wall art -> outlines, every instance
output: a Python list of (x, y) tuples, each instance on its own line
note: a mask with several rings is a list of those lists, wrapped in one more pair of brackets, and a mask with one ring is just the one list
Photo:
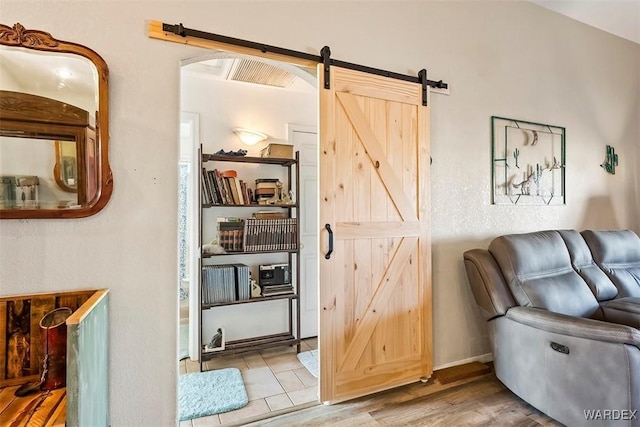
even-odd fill
[(565, 143), (566, 133), (563, 127), (507, 118), (491, 116), (492, 134), (492, 204), (542, 205), (562, 205), (566, 203), (565, 184)]

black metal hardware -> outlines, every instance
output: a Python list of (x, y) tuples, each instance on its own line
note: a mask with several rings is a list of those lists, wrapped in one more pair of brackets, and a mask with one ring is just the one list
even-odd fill
[(325, 255), (325, 259), (330, 259), (330, 257), (333, 251), (333, 232), (331, 229), (330, 224), (325, 224), (325, 229), (328, 231), (329, 235), (329, 247), (328, 251)]
[(422, 86), (422, 104), (423, 106), (427, 106), (427, 97), (428, 93), (427, 88), (427, 69), (423, 69), (418, 72), (418, 77)]
[[(163, 31), (168, 32), (184, 37), (188, 36), (208, 40), (254, 49), (264, 53), (268, 52), (321, 63), (325, 66), (325, 73), (327, 73), (325, 60), (325, 56), (315, 55), (284, 48), (254, 42), (186, 28), (181, 24), (174, 25), (163, 23), (162, 25)], [(335, 66), (387, 77), (416, 83), (425, 84), (431, 87), (443, 89), (448, 88), (448, 84), (443, 82), (442, 80), (434, 81), (426, 79), (426, 73), (424, 83), (419, 77), (402, 74), (379, 69), (328, 58), (331, 50), (325, 46), (327, 54), (326, 57), (330, 66)], [(325, 75), (325, 87), (328, 81)]]
[(324, 46), (321, 50), (321, 56), (323, 65), (324, 77), (324, 89), (330, 89), (330, 69), (331, 61), (330, 56), (331, 52), (329, 46)]
[(561, 353), (565, 354), (569, 354), (570, 352), (569, 348), (567, 346), (559, 344), (555, 342), (551, 342), (550, 345), (552, 349)]
[(163, 31), (170, 32), (183, 37), (189, 36), (198, 38), (208, 40), (254, 49), (264, 53), (269, 52), (308, 60), (316, 62), (321, 62), (319, 56), (305, 53), (275, 46), (272, 46), (245, 40), (220, 35), (186, 28), (181, 23), (176, 25), (162, 23)]

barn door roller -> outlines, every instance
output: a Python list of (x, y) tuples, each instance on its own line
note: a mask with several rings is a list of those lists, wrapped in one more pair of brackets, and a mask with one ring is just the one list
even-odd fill
[(328, 46), (323, 47), (321, 51), (321, 55), (315, 55), (283, 48), (225, 36), (186, 28), (181, 24), (174, 25), (162, 23), (162, 27), (163, 31), (175, 34), (184, 37), (193, 37), (257, 50), (263, 53), (271, 53), (283, 55), (323, 64), (323, 69), (325, 85), (325, 89), (329, 89), (330, 85), (329, 72), (330, 66), (334, 66), (416, 83), (422, 85), (422, 104), (427, 106), (427, 100), (428, 86), (441, 89), (447, 89), (449, 85), (441, 80), (435, 81), (427, 79), (427, 73), (425, 69), (421, 70), (417, 76), (412, 76), (342, 61), (330, 58), (331, 53)]

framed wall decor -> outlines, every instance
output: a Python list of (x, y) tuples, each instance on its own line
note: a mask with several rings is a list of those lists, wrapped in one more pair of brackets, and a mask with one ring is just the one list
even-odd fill
[(514, 205), (564, 205), (566, 201), (565, 188), (565, 143), (566, 133), (564, 127), (493, 116), (491, 120), (492, 134), (492, 203)]

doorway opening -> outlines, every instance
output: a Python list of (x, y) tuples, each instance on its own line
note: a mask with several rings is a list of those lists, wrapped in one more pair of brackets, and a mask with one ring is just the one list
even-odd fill
[[(233, 367), (241, 371), (249, 402), (241, 409), (210, 416), (213, 423), (237, 423), (244, 419), (265, 416), (274, 411), (292, 410), (318, 403), (318, 378), (313, 375), (313, 357), (317, 363), (318, 333), (318, 201), (317, 81), (315, 70), (255, 57), (213, 51), (205, 55), (183, 61), (181, 71), (181, 146), (179, 216), (179, 288), (180, 314), (178, 322), (180, 348), (178, 352), (180, 374)], [(287, 300), (232, 305), (201, 310), (199, 282), (200, 264), (198, 260), (200, 233), (204, 244), (217, 245), (219, 224), (233, 218), (245, 218), (265, 209), (261, 207), (220, 207), (216, 209), (199, 209), (201, 170), (199, 148), (205, 153), (246, 151), (248, 157), (260, 157), (261, 151), (267, 144), (294, 145), (293, 151), (298, 152), (299, 184), (291, 189), (300, 207), (293, 214), (299, 221), (300, 253), (292, 255), (300, 266), (300, 281), (292, 280), (299, 300), (300, 336), (300, 353), (307, 357), (298, 358), (297, 345), (279, 346), (261, 350), (224, 354), (200, 363), (200, 345), (208, 344), (219, 328), (223, 330), (224, 341), (243, 339), (256, 335), (274, 334), (287, 324), (286, 308)], [(243, 263), (249, 265), (253, 278), (257, 279), (259, 266), (286, 262), (288, 254), (253, 254), (251, 261), (240, 255), (230, 255), (206, 264), (228, 264)], [(223, 168), (232, 169), (249, 184), (264, 177), (261, 165), (227, 164)], [(244, 145), (232, 131), (237, 128), (251, 129), (267, 135), (267, 140), (251, 146)]]

